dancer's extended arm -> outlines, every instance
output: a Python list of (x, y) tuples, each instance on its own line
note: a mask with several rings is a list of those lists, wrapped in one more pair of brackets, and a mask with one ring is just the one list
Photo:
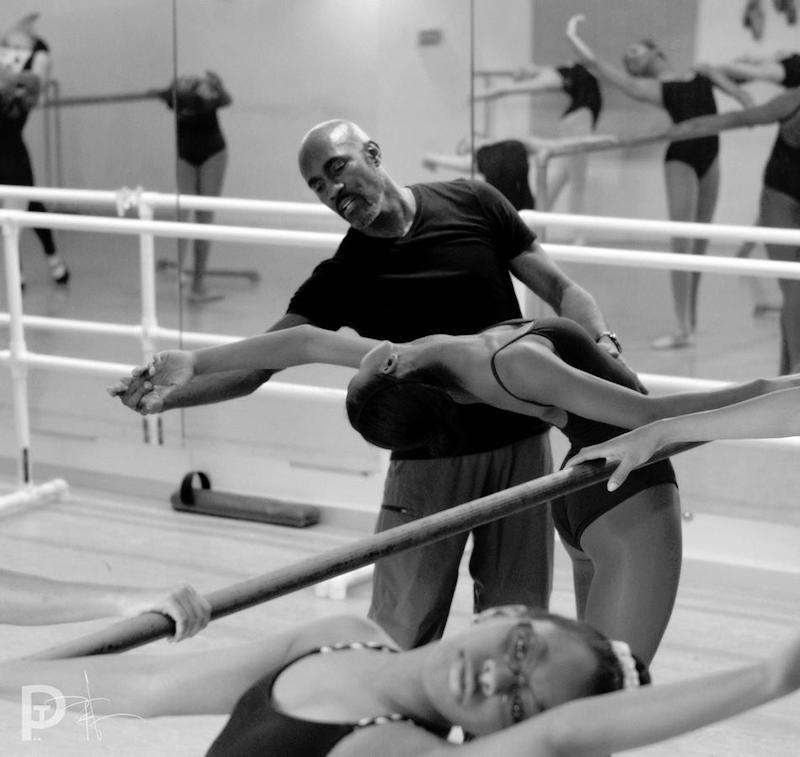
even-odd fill
[(630, 471), (638, 467), (666, 448), (676, 443), (722, 439), (783, 437), (800, 435), (800, 388), (787, 388), (738, 403), (707, 411), (659, 420), (600, 444), (585, 448), (572, 459), (570, 465), (602, 458), (618, 465), (609, 479), (608, 488), (613, 490), (623, 483)]
[(620, 69), (606, 61), (599, 58), (592, 49), (577, 33), (577, 26), (585, 17), (581, 15), (575, 15), (568, 21), (566, 36), (585, 67), (632, 98), (638, 100), (661, 106), (663, 104), (660, 83), (655, 80), (640, 79), (630, 76)]
[(176, 625), (175, 640), (192, 636), (208, 624), (210, 613), (209, 603), (190, 586), (183, 586), (172, 591), (155, 590), (126, 586), (56, 580), (35, 575), (0, 569), (0, 623), (19, 625), (39, 625), (72, 622), (112, 616), (132, 616), (147, 612), (160, 612), (172, 618)]

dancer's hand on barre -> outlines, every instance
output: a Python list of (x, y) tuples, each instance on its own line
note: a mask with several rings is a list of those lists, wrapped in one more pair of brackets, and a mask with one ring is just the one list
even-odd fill
[(624, 483), (631, 471), (645, 463), (666, 446), (659, 433), (659, 422), (654, 422), (611, 439), (605, 442), (584, 448), (567, 462), (567, 468), (586, 462), (604, 459), (608, 463), (616, 463), (617, 467), (608, 479), (607, 485), (608, 491), (614, 491)]
[(210, 619), (211, 609), (209, 602), (190, 585), (184, 585), (170, 591), (160, 591), (145, 589), (121, 589), (117, 601), (120, 616), (132, 617), (149, 612), (158, 612), (171, 618), (175, 624), (175, 634), (168, 640), (175, 642), (194, 636), (207, 625)]
[(595, 54), (592, 50), (581, 38), (577, 32), (577, 27), (580, 22), (585, 20), (585, 15), (578, 14), (571, 17), (567, 23), (566, 34), (567, 38), (584, 62), (596, 62), (597, 59)]

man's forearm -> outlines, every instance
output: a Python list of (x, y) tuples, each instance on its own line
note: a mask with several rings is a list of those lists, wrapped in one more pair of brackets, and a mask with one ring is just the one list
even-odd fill
[(580, 324), (587, 330), (593, 339), (599, 337), (607, 328), (606, 322), (593, 296), (586, 290), (577, 284), (573, 284), (564, 290), (560, 303), (559, 314)]

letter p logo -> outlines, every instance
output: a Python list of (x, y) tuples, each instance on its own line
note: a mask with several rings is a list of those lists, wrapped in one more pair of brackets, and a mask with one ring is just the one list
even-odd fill
[(47, 729), (56, 725), (62, 720), (66, 712), (66, 703), (65, 698), (61, 691), (55, 687), (47, 685), (23, 685), (21, 689), (21, 735), (22, 741), (34, 741), (34, 731)]

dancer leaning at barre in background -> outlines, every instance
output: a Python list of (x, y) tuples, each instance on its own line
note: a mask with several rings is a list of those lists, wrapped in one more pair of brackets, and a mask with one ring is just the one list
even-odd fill
[[(471, 173), (473, 165), (483, 176), (486, 181), (500, 191), (517, 210), (536, 209), (536, 202), (529, 184), (529, 156), (550, 148), (574, 144), (585, 146), (595, 143), (607, 144), (608, 136), (590, 136), (553, 139), (530, 136), (517, 139), (496, 140), (476, 139), (472, 147), (466, 140), (458, 144), (454, 155), (434, 153), (425, 154), (422, 165), (431, 170), (446, 168)], [(544, 210), (551, 210), (555, 195), (548, 191)], [(580, 153), (573, 157), (583, 157), (589, 153)], [(471, 147), (475, 148), (474, 161)]]
[(190, 586), (186, 585), (170, 591), (117, 585), (55, 580), (32, 574), (0, 569), (0, 624), (23, 625), (42, 625), (75, 622), (113, 616), (133, 616), (148, 612), (159, 612), (173, 619), (176, 629), (171, 641), (177, 641), (194, 635), (208, 624), (210, 617), (210, 604)]
[[(474, 101), (495, 101), (500, 98), (517, 94), (535, 94), (545, 92), (562, 92), (569, 98), (566, 107), (559, 119), (557, 127), (557, 138), (585, 137), (591, 135), (595, 129), (602, 110), (602, 96), (599, 84), (595, 76), (579, 63), (567, 65), (532, 65), (519, 71), (515, 82), (485, 89), (475, 94)], [(569, 213), (580, 214), (585, 211), (585, 193), (588, 153), (578, 153), (556, 161), (556, 170), (549, 175), (547, 198), (542, 198), (542, 210), (551, 210), (565, 186), (569, 187)]]
[[(668, 138), (674, 140), (691, 140), (700, 129), (705, 133), (732, 128), (747, 127), (778, 122), (779, 130), (765, 168), (760, 201), (759, 221), (762, 226), (800, 229), (800, 88), (795, 88), (779, 95), (760, 105), (716, 115), (694, 118), (675, 125), (665, 133)], [(783, 298), (781, 313), (781, 342), (779, 370), (784, 374), (800, 372), (800, 279), (778, 279)], [(800, 262), (800, 245), (782, 245), (766, 243), (769, 258), (780, 261)]]
[[(577, 33), (577, 24), (584, 16), (574, 16), (567, 26), (567, 36), (583, 63), (588, 69), (632, 98), (662, 107), (675, 123), (694, 116), (717, 113), (713, 90), (716, 86), (745, 105), (752, 103), (749, 96), (719, 70), (708, 65), (683, 74), (673, 70), (664, 53), (653, 40), (645, 40), (632, 44), (623, 57), (626, 72), (598, 58)], [(718, 155), (719, 141), (717, 136), (710, 136), (670, 146), (665, 155), (665, 174), (669, 219), (676, 221), (710, 222), (716, 206), (720, 179)], [(650, 345), (655, 349), (669, 349), (686, 347), (694, 343), (697, 320), (697, 305), (700, 274), (696, 272), (671, 271), (671, 280), (677, 327), (675, 332), (658, 338)], [(709, 240), (672, 238), (672, 251), (679, 253), (704, 254)]]
[(658, 420), (600, 444), (588, 447), (580, 451), (568, 464), (573, 465), (602, 458), (618, 465), (608, 480), (608, 489), (612, 491), (624, 483), (631, 471), (668, 447), (681, 442), (709, 441), (719, 439), (776, 438), (800, 435), (800, 388), (788, 388), (742, 402), (707, 411)]
[[(661, 686), (648, 686), (649, 674), (623, 643), (611, 642), (585, 624), (516, 606), (485, 612), (469, 629), (410, 651), (400, 651), (378, 627), (366, 619), (343, 616), (318, 620), (249, 645), (220, 650), (221, 654), (174, 652), (168, 655), (103, 656), (51, 661), (12, 661), (0, 663), (0, 697), (18, 702), (22, 685), (45, 683), (66, 694), (91, 685), (94, 715), (125, 712), (141, 717), (233, 713), (207, 753), (208, 757), (241, 757), (271, 753), (283, 757), (365, 757), (375, 755), (444, 757), (456, 750), (466, 757), (527, 756), (554, 757), (608, 754), (662, 741), (738, 714), (793, 692), (800, 686), (800, 636), (738, 668)], [(448, 743), (447, 735), (455, 725), (470, 737), (460, 744)]]
[[(458, 444), (457, 407), (461, 404), (483, 403), (514, 413), (547, 418), (567, 435), (572, 445), (568, 458), (584, 445), (601, 441), (656, 418), (710, 408), (794, 384), (795, 379), (762, 379), (717, 390), (654, 397), (640, 393), (635, 375), (596, 344), (581, 327), (566, 318), (545, 318), (535, 321), (504, 323), (473, 336), (430, 336), (405, 344), (392, 344), (306, 326), (270, 333), (222, 346), (190, 351), (165, 351), (109, 391), (113, 394), (124, 394), (130, 381), (145, 377), (152, 388), (142, 399), (143, 411), (161, 408), (171, 393), (208, 373), (246, 369), (278, 369), (306, 363), (333, 363), (360, 368), (348, 387), (348, 415), (354, 427), (372, 444), (398, 451), (428, 447), (434, 454), (445, 455)], [(681, 526), (679, 500), (673, 468), (665, 460), (638, 473), (625, 488), (610, 496), (601, 483), (553, 501), (553, 519), (573, 563), (577, 616), (612, 637), (622, 639), (649, 665), (670, 617), (678, 585), (681, 563)]]

